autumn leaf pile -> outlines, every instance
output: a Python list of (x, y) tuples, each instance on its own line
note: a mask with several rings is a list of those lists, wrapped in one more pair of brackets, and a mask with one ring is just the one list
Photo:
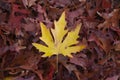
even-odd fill
[(120, 0), (0, 0), (0, 80), (119, 80), (120, 78)]

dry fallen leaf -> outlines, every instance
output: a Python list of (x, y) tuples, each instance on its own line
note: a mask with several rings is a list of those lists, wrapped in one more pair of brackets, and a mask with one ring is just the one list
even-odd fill
[[(42, 37), (40, 37), (40, 41), (41, 39), (47, 46), (41, 44), (35, 43), (33, 43), (33, 47), (34, 45), (40, 52), (44, 52), (45, 54), (41, 57), (49, 57), (53, 55), (56, 55), (61, 54), (65, 56), (72, 57), (71, 53), (75, 53), (80, 51), (85, 48), (85, 45), (76, 45), (80, 42), (76, 40), (79, 38), (79, 32), (81, 25), (82, 24), (77, 25), (75, 29), (71, 31), (68, 31), (68, 29), (65, 29), (66, 24), (65, 17), (65, 12), (63, 12), (59, 20), (54, 22), (55, 28), (56, 29), (49, 29), (42, 23), (40, 23), (41, 27), (42, 35)], [(66, 37), (65, 38), (65, 39), (62, 38)], [(50, 32), (51, 30), (51, 34)]]
[(30, 7), (34, 5), (36, 0), (22, 0), (24, 6), (26, 7)]
[(119, 75), (116, 75), (112, 77), (108, 77), (107, 79), (104, 80), (119, 80)]

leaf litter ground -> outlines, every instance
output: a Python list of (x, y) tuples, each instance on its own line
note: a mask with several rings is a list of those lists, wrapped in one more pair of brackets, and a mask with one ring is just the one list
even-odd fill
[[(118, 0), (63, 0), (0, 0), (0, 79), (3, 80), (119, 80), (120, 78), (120, 14), (120, 1)], [(82, 26), (79, 35), (78, 41), (79, 41), (86, 44), (87, 46), (85, 49), (80, 52), (76, 54), (72, 54), (73, 58), (66, 57), (62, 55), (59, 55), (58, 61), (59, 61), (57, 66), (56, 61), (56, 56), (53, 56), (49, 58), (45, 58), (41, 57), (44, 53), (40, 52), (33, 47), (32, 42), (44, 44), (44, 43), (39, 40), (39, 38), (42, 34), (41, 30), (38, 23), (43, 22), (47, 27), (48, 28), (53, 28), (54, 24), (54, 20), (58, 20), (63, 11), (67, 12), (66, 13), (67, 29), (68, 27), (71, 31), (75, 29), (76, 25), (82, 23)], [(57, 71), (58, 68), (58, 73)]]

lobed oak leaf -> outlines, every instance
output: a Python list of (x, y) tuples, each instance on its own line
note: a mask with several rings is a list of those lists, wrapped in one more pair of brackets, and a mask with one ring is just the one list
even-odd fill
[[(65, 12), (63, 12), (59, 20), (58, 21), (54, 21), (55, 28), (54, 29), (50, 28), (52, 29), (48, 29), (43, 23), (40, 23), (42, 33), (42, 37), (41, 35), (40, 40), (41, 40), (48, 46), (42, 45), (44, 44), (32, 43), (34, 47), (35, 46), (40, 52), (44, 52), (45, 54), (41, 57), (49, 57), (53, 55), (56, 55), (61, 54), (65, 56), (72, 57), (71, 53), (75, 53), (80, 51), (86, 47), (86, 45), (76, 45), (80, 42), (76, 40), (79, 38), (79, 34), (78, 36), (81, 26), (81, 24), (77, 25), (75, 29), (71, 31), (68, 31), (68, 29), (65, 29), (66, 25), (65, 14)], [(64, 38), (65, 36), (65, 40)]]

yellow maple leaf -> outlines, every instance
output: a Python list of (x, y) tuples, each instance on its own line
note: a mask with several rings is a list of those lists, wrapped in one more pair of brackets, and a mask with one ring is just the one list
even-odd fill
[(51, 57), (52, 55), (56, 55), (61, 54), (65, 56), (72, 57), (71, 53), (75, 53), (80, 51), (84, 49), (87, 46), (83, 45), (76, 45), (80, 42), (76, 40), (79, 38), (79, 34), (78, 36), (81, 26), (81, 24), (77, 25), (75, 29), (71, 31), (68, 31), (68, 29), (65, 29), (66, 25), (65, 14), (65, 12), (63, 12), (59, 20), (58, 21), (54, 21), (55, 28), (54, 29), (50, 28), (52, 29), (48, 29), (43, 23), (40, 23), (42, 33), (42, 37), (41, 35), (40, 40), (41, 40), (48, 46), (42, 45), (44, 44), (32, 43), (34, 47), (35, 46), (40, 52), (44, 52), (45, 54), (41, 56), (44, 57)]

